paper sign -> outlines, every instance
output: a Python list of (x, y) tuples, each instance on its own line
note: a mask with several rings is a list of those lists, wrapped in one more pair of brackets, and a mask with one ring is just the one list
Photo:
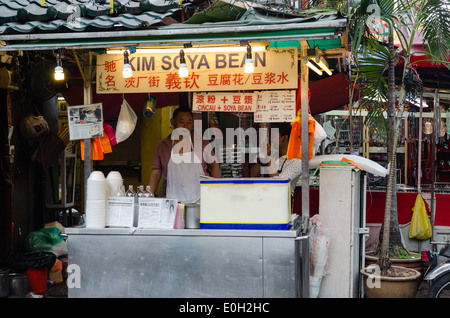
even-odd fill
[(134, 197), (109, 197), (108, 200), (107, 213), (106, 222), (106, 226), (113, 227), (133, 227), (134, 207)]
[(192, 111), (204, 111), (227, 112), (255, 112), (257, 105), (257, 93), (221, 93), (213, 92), (211, 93), (194, 93)]
[(275, 91), (264, 91), (258, 92), (257, 108), (254, 117), (254, 122), (294, 122), (296, 115), (296, 90), (277, 90)]
[(102, 103), (98, 103), (96, 104), (92, 104), (76, 106), (69, 106), (67, 112), (68, 116), (69, 130), (69, 136), (70, 140), (88, 139), (103, 136), (103, 118)]
[(173, 199), (153, 198), (145, 198), (140, 197), (139, 200), (139, 208), (138, 227), (143, 228), (163, 228), (170, 229), (174, 228), (174, 225), (177, 207), (177, 200)]

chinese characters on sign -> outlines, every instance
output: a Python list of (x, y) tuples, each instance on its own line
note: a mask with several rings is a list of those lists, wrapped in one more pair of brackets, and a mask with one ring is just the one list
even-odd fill
[(183, 78), (178, 77), (179, 53), (138, 53), (130, 54), (129, 60), (132, 68), (132, 77), (124, 79), (122, 75), (123, 55), (119, 54), (105, 54), (97, 56), (97, 93), (133, 93), (156, 92), (182, 92), (189, 91), (194, 92), (217, 91), (259, 90), (272, 89), (296, 89), (298, 85), (297, 47), (277, 49), (270, 48), (266, 51), (252, 53), (256, 71), (247, 75), (244, 71), (244, 64), (247, 54), (232, 52), (186, 53), (186, 62), (190, 74)]
[(221, 93), (217, 92), (201, 93), (194, 93), (192, 111), (198, 111), (229, 112), (254, 112), (254, 122), (294, 122), (296, 115), (296, 90), (272, 90), (270, 91), (262, 91), (251, 93)]
[(257, 109), (255, 113), (254, 120), (256, 122), (294, 122), (296, 115), (296, 90), (281, 90), (279, 91), (264, 91), (258, 92)]
[(204, 94), (200, 93), (194, 93), (192, 111), (205, 111), (228, 112), (256, 112), (257, 93), (208, 93)]

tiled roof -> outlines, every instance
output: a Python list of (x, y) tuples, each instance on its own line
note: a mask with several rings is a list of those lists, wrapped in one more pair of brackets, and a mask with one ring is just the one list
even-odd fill
[(46, 0), (42, 6), (42, 0), (0, 0), (0, 34), (23, 33), (35, 33), (53, 31), (69, 32), (74, 31), (95, 31), (104, 30), (139, 29), (161, 24), (164, 17), (171, 16), (183, 7), (175, 0), (114, 0), (112, 9), (109, 0)]

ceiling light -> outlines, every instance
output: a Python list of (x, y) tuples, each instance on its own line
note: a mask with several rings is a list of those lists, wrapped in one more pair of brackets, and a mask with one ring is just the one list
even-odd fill
[(244, 67), (245, 73), (253, 73), (254, 71), (254, 65), (252, 57), (252, 48), (248, 43), (247, 48), (247, 56), (245, 61), (245, 65)]
[(324, 58), (316, 56), (316, 60), (315, 61), (319, 67), (329, 75), (331, 76), (332, 74), (331, 70), (329, 68), (328, 64)]
[(308, 67), (319, 75), (322, 75), (323, 73), (322, 71), (318, 69), (318, 68), (307, 59), (304, 60), (305, 63)]
[(129, 65), (128, 51), (124, 51), (123, 53), (124, 57), (123, 74), (123, 78), (130, 78), (132, 75), (132, 69), (130, 63)]
[(182, 50), (180, 50), (180, 58), (179, 73), (179, 77), (181, 78), (186, 77), (188, 76), (188, 72), (187, 65), (186, 66), (184, 51)]

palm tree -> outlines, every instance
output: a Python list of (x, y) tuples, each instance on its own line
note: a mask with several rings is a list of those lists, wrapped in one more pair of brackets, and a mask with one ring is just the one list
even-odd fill
[[(416, 93), (408, 90), (405, 79), (410, 75), (411, 69), (412, 45), (415, 38), (419, 34), (423, 37), (428, 60), (446, 63), (450, 49), (450, 21), (449, 0), (362, 0), (349, 10), (349, 27), (352, 44), (351, 54), (354, 64), (354, 69), (364, 84), (362, 94), (369, 98), (361, 106), (368, 106), (370, 101), (371, 109), (369, 121), (381, 120), (385, 121), (388, 142), (387, 146), (388, 150), (387, 154), (390, 159), (390, 167), (387, 185), (384, 221), (382, 228), (380, 257), (378, 263), (383, 275), (390, 267), (389, 248), (395, 248), (402, 247), (397, 212), (395, 172), (395, 164), (400, 122), (408, 95)], [(399, 57), (405, 60), (400, 85), (399, 95), (397, 102), (394, 94), (396, 90), (394, 68), (395, 62)], [(397, 35), (403, 53), (400, 57), (396, 52), (394, 42), (394, 35)], [(386, 34), (380, 34), (375, 24), (376, 18), (385, 25)], [(388, 112), (387, 120), (380, 116), (384, 111)]]

